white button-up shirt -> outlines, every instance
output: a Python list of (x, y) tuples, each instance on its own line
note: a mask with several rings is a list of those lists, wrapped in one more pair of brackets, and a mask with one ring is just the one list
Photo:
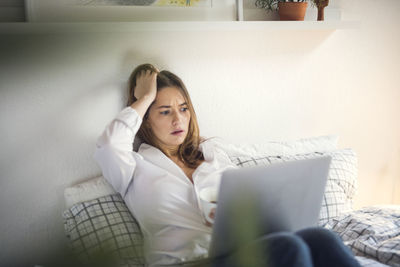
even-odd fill
[(98, 138), (94, 157), (101, 168), (103, 175), (114, 188), (118, 192), (122, 195), (128, 207), (139, 223), (145, 238), (145, 248), (146, 260), (149, 265), (168, 264), (207, 257), (211, 238), (212, 228), (206, 225), (201, 209), (198, 194), (202, 188), (211, 186), (219, 187), (222, 172), (230, 168), (238, 168), (230, 160), (220, 143), (212, 140), (208, 140), (200, 144), (199, 148), (203, 153), (205, 161), (192, 173), (193, 185), (182, 169), (158, 149), (150, 145), (143, 143), (139, 148), (138, 152), (133, 151), (133, 142), (136, 134), (143, 120), (132, 107), (126, 107), (106, 127), (102, 135)]

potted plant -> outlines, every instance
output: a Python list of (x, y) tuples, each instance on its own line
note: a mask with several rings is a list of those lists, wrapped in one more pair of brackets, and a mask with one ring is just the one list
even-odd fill
[(257, 7), (266, 9), (267, 11), (271, 11), (278, 10), (279, 15), (281, 20), (304, 20), (305, 13), (308, 5), (307, 0), (256, 0), (255, 5)]
[(312, 0), (313, 5), (317, 7), (318, 9), (318, 16), (317, 20), (319, 21), (323, 21), (324, 19), (324, 8), (329, 5), (329, 0)]

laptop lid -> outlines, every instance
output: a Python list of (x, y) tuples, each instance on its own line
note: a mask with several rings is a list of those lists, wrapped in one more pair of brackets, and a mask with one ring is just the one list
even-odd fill
[(210, 250), (210, 256), (219, 256), (224, 255), (237, 248), (242, 244), (252, 241), (266, 234), (281, 231), (294, 231), (317, 225), (331, 160), (330, 155), (316, 158), (278, 163), (266, 166), (247, 167), (238, 169), (230, 169), (223, 172), (219, 192)]

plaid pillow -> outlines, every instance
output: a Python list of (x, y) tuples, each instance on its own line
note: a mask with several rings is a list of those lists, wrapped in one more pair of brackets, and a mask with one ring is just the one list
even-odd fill
[(105, 266), (105, 262), (109, 262), (111, 266), (144, 266), (143, 245), (143, 237), (141, 231), (137, 222), (130, 212), (119, 194), (113, 194), (92, 200), (75, 204), (70, 209), (63, 211), (64, 225), (66, 234), (70, 241), (70, 244), (73, 252), (82, 263), (99, 266), (100, 265)]
[(261, 155), (257, 157), (241, 156), (240, 157), (232, 156), (230, 158), (232, 162), (241, 167), (247, 167), (259, 165), (268, 165), (276, 163), (296, 160), (307, 159), (318, 157), (325, 155), (330, 155), (332, 158), (327, 182), (319, 218), (319, 225), (323, 225), (329, 220), (338, 216), (345, 212), (352, 210), (353, 199), (356, 192), (357, 182), (357, 159), (353, 149), (344, 149), (342, 150), (336, 150), (328, 152), (317, 152), (305, 154), (278, 156), (263, 156)]

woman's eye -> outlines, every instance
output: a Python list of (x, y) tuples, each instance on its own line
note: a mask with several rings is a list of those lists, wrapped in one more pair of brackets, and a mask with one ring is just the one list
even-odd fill
[[(160, 114), (164, 115), (168, 115), (170, 112), (171, 111), (168, 110), (160, 112)], [(181, 110), (182, 112), (186, 112), (188, 109), (186, 106), (185, 108), (181, 108)]]

